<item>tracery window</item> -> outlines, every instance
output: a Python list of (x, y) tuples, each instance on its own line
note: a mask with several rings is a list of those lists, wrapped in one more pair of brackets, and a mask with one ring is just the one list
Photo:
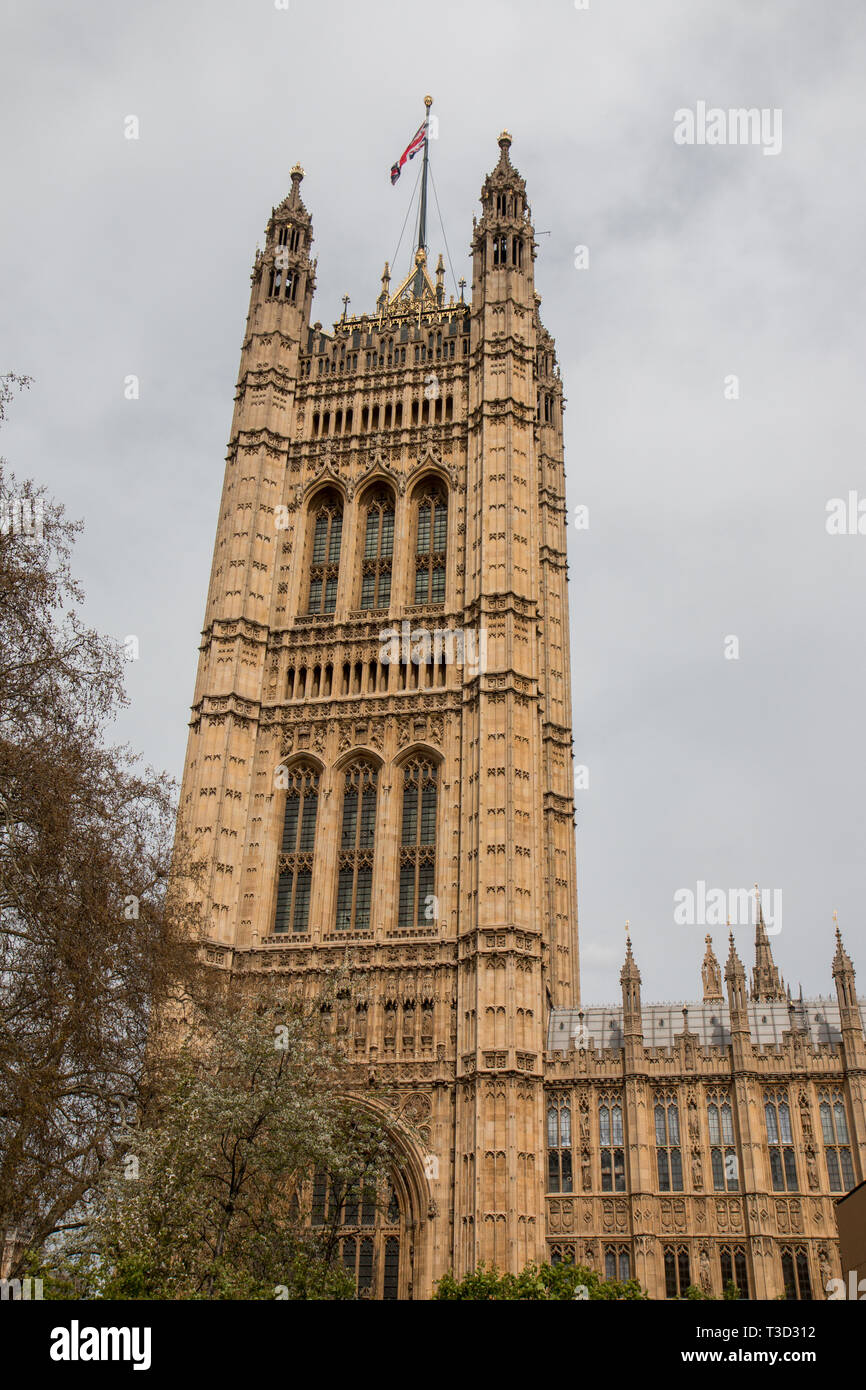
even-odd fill
[(350, 764), (345, 773), (339, 865), (336, 926), (338, 931), (359, 932), (370, 930), (370, 919), (375, 831), (377, 787), (377, 770), (366, 761)]
[(830, 1190), (836, 1192), (848, 1192), (855, 1184), (855, 1180), (844, 1100), (841, 1090), (819, 1092), (819, 1109), (827, 1170)]
[(601, 1185), (604, 1192), (622, 1192), (626, 1191), (622, 1110), (621, 1101), (618, 1096), (601, 1095), (599, 1099), (598, 1117), (599, 1121), (599, 1140), (601, 1164)]
[(569, 1243), (558, 1242), (550, 1246), (550, 1262), (553, 1267), (562, 1264), (574, 1264), (576, 1253), (574, 1244)]
[(741, 1298), (749, 1299), (749, 1288), (745, 1245), (735, 1244), (723, 1244), (719, 1250), (720, 1269), (722, 1289), (724, 1290), (728, 1284), (732, 1283), (738, 1288)]
[(403, 1239), (403, 1220), (400, 1202), (393, 1183), (378, 1189), (369, 1183), (354, 1186), (332, 1180), (321, 1170), (315, 1174), (312, 1189), (311, 1218), (313, 1227), (329, 1227), (329, 1242), (335, 1259), (354, 1280), (359, 1298), (392, 1301), (400, 1298), (401, 1250)]
[(807, 1250), (801, 1246), (783, 1246), (780, 1251), (785, 1297), (789, 1301), (811, 1301), (812, 1293)]
[(447, 533), (447, 503), (443, 490), (434, 484), (421, 495), (417, 503), (415, 604), (440, 603), (445, 600), (445, 572)]
[(660, 1192), (683, 1191), (683, 1176), (677, 1099), (673, 1093), (660, 1093), (655, 1096), (654, 1116), (657, 1162), (658, 1186)]
[(338, 495), (330, 492), (320, 497), (314, 507), (314, 517), (311, 562), (309, 576), (309, 594), (308, 609), (310, 613), (334, 613), (336, 605), (343, 516), (342, 503)]
[(360, 607), (364, 609), (386, 609), (390, 603), (394, 537), (394, 504), (391, 494), (383, 490), (373, 494), (366, 503), (364, 554), (362, 562), (362, 581)]
[(727, 1092), (710, 1093), (707, 1099), (707, 1110), (714, 1191), (739, 1191), (739, 1165), (735, 1144), (732, 1109)]
[(666, 1297), (671, 1299), (678, 1298), (685, 1298), (691, 1282), (689, 1248), (685, 1245), (665, 1245), (663, 1249)]
[(604, 1270), (606, 1279), (625, 1281), (631, 1279), (631, 1270), (630, 1251), (628, 1245), (616, 1244), (606, 1244), (604, 1248)]
[(437, 804), (437, 765), (429, 759), (417, 757), (405, 764), (403, 771), (403, 791), (398, 924), (400, 928), (431, 926), (436, 917), (434, 889)]
[(773, 1191), (798, 1191), (798, 1183), (789, 1105), (786, 1091), (765, 1092), (764, 1104)]
[(274, 933), (304, 933), (308, 930), (314, 848), (318, 803), (318, 773), (311, 766), (301, 765), (289, 769), (279, 859), (279, 871)]
[(573, 1189), (571, 1142), (571, 1104), (569, 1095), (551, 1095), (548, 1100), (547, 1119), (548, 1161), (548, 1176), (547, 1191), (553, 1193), (571, 1193)]

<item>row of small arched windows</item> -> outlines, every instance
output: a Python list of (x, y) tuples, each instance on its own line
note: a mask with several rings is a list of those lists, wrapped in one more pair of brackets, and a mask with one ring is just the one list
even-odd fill
[(346, 662), (335, 668), (333, 663), (293, 666), (288, 669), (286, 677), (285, 697), (287, 701), (297, 701), (356, 695), (365, 695), (398, 691), (443, 688), (448, 684), (448, 652), (444, 650), (440, 653), (433, 652), (426, 660), (391, 662), (381, 660)]
[[(363, 407), (360, 413), (360, 432), (365, 433), (402, 427), (404, 419), (403, 403), (398, 401)], [(353, 408), (312, 413), (311, 436), (316, 438), (353, 434), (355, 426), (355, 413)], [(412, 402), (410, 418), (413, 426), (451, 421), (453, 417), (453, 397), (437, 395)]]

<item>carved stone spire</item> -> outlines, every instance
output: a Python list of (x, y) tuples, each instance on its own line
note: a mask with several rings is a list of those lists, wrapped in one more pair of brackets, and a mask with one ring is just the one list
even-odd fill
[(705, 938), (707, 948), (701, 970), (704, 1002), (715, 1002), (723, 1000), (721, 967), (713, 951), (712, 937), (708, 934)]
[(748, 1015), (745, 971), (735, 948), (733, 932), (729, 936), (729, 953), (726, 964), (725, 974), (732, 1031), (734, 1030), (735, 1019), (744, 1023), (748, 1030)]
[(304, 177), (304, 170), (300, 164), (296, 164), (291, 171), (291, 191), (288, 198), (288, 204), (293, 209), (306, 211), (300, 196), (300, 184)]
[(484, 232), (519, 232), (525, 229), (528, 218), (525, 181), (511, 162), (509, 151), (512, 141), (509, 132), (503, 131), (499, 138), (500, 155), (498, 163), (485, 180), (481, 192), (481, 200), (483, 211), (481, 222)]
[(377, 308), (380, 314), (384, 315), (387, 310), (390, 296), (390, 271), (389, 262), (385, 261), (384, 267), (381, 279), (381, 289), (380, 294), (377, 300)]
[(630, 936), (626, 936), (626, 954), (620, 977), (623, 995), (623, 1017), (624, 1033), (642, 1032), (641, 1001), (640, 987), (641, 976), (633, 956)]
[(755, 888), (757, 911), (755, 947), (755, 965), (752, 976), (751, 999), (764, 1002), (784, 1001), (786, 997), (783, 982), (775, 965), (764, 921), (759, 888), (756, 883)]
[(836, 914), (834, 911), (836, 947), (832, 965), (832, 974), (835, 982), (840, 1012), (840, 1024), (844, 1033), (847, 1028), (854, 1029), (858, 1034), (862, 1032), (860, 1013), (856, 994), (854, 966), (843, 944)]

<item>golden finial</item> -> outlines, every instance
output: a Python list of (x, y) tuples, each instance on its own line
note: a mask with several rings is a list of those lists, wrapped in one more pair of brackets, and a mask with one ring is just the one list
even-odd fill
[(431, 95), (427, 94), (429, 95), (425, 95), (424, 101), (425, 107), (429, 110), (433, 103), (433, 99)]

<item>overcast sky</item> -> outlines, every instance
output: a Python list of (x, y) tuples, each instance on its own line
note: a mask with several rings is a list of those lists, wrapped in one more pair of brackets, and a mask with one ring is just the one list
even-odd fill
[[(648, 1000), (695, 998), (706, 927), (674, 922), (674, 894), (684, 888), (747, 888), (755, 881), (783, 895), (775, 959), (792, 985), (829, 994), (834, 908), (866, 989), (864, 914), (864, 578), (866, 535), (827, 535), (827, 500), (866, 490), (864, 459), (864, 204), (866, 17), (858, 1), (594, 0), (582, 11), (571, 0), (324, 3), (314, 0), (153, 0), (149, 3), (7, 3), (0, 72), (5, 174), (0, 236), (4, 370), (33, 374), (34, 387), (13, 406), (2, 449), (16, 473), (41, 479), (87, 526), (76, 556), (92, 624), (142, 644), (117, 736), (180, 778), (254, 248), (297, 160), (307, 169), (302, 193), (314, 220), (319, 282), (313, 317), (331, 323), (349, 292), (354, 313), (373, 309), (383, 262), (396, 246), (414, 178), (390, 188), (387, 171), (422, 119), (424, 92), (433, 93), (440, 134), (430, 153), (455, 273), (469, 277), (468, 245), (481, 184), (507, 126), (540, 234), (536, 280), (565, 379), (568, 504), (589, 506), (589, 530), (569, 530), (575, 757), (589, 769), (589, 789), (578, 793), (579, 904), (584, 1001), (616, 1000), (627, 917)], [(782, 151), (773, 157), (755, 145), (676, 145), (674, 111), (708, 107), (781, 109)], [(126, 375), (140, 376), (140, 400), (124, 400)], [(750, 967), (753, 931), (740, 927), (737, 940)], [(139, 117), (140, 139), (124, 139), (125, 116)], [(575, 269), (575, 246), (589, 247), (589, 268)], [(443, 249), (434, 205), (430, 251)], [(739, 399), (725, 399), (725, 380), (739, 377)], [(727, 637), (739, 639), (739, 659), (725, 659)]]

